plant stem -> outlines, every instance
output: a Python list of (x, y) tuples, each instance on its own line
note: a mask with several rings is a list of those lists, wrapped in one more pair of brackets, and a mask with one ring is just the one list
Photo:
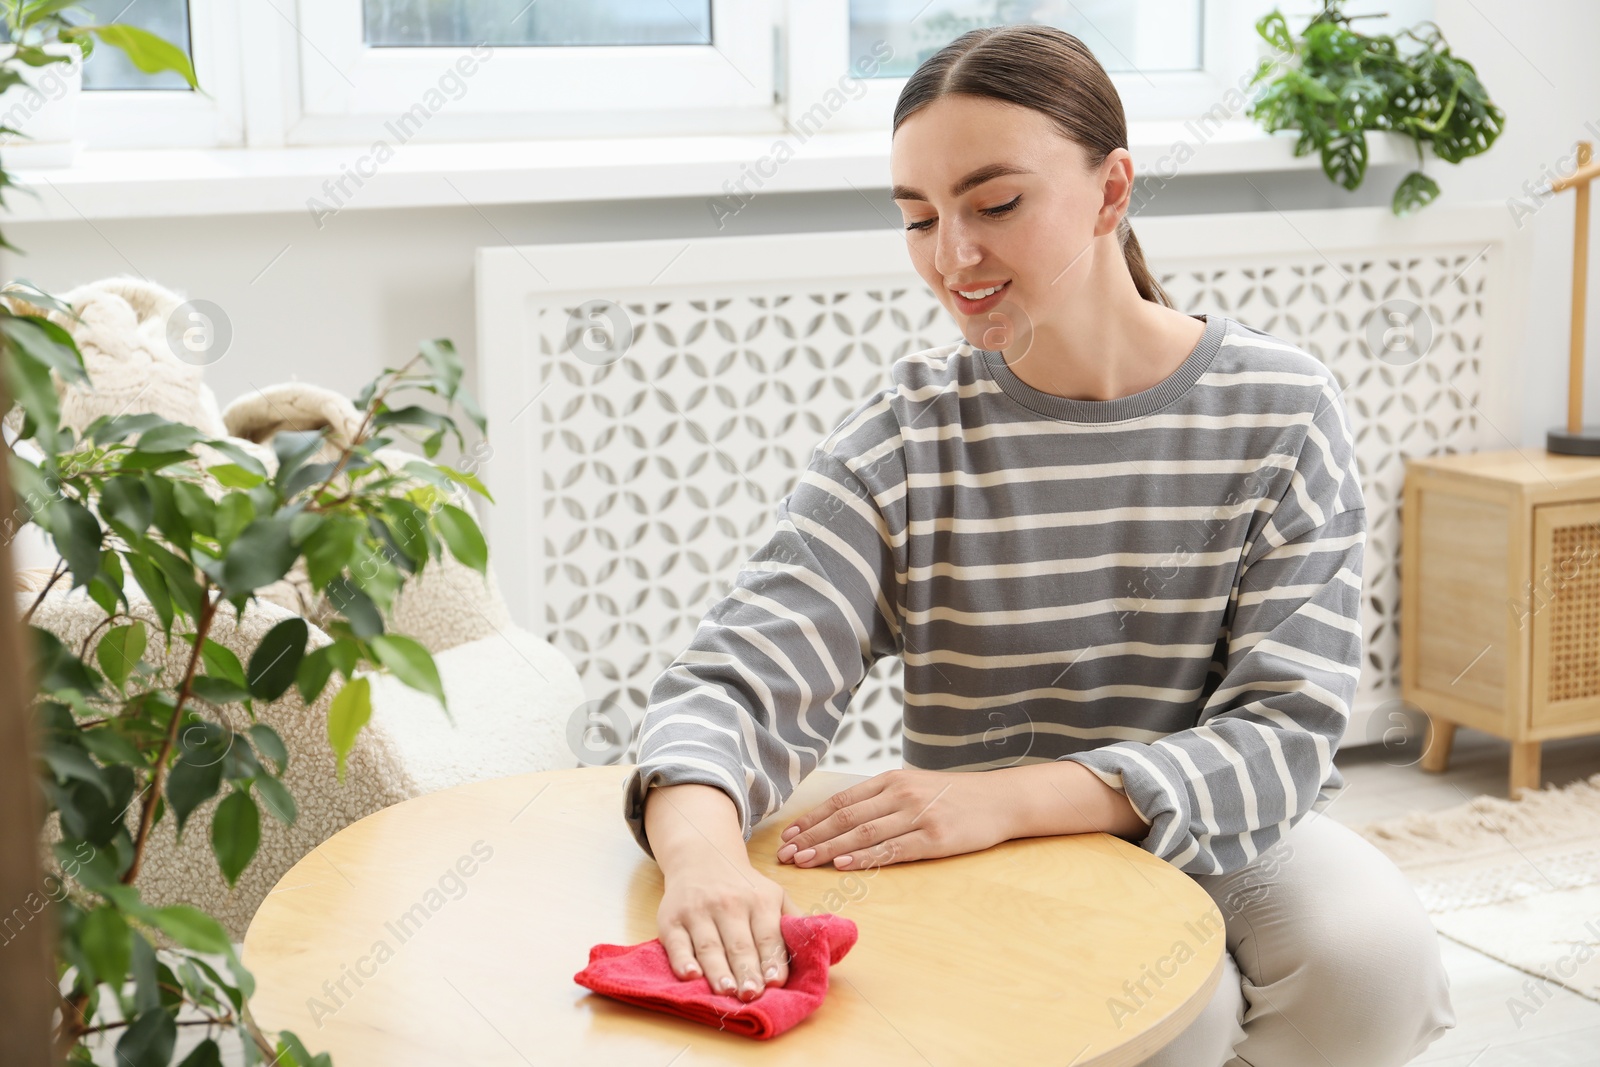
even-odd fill
[[(208, 1026), (227, 1026), (233, 1024), (232, 1016), (230, 1012), (227, 1016), (220, 1018), (209, 1017), (200, 1019), (184, 1020), (175, 1021), (174, 1025), (180, 1027), (201, 1025)], [(102, 1033), (132, 1025), (129, 1020), (125, 1020), (101, 1024), (84, 1030), (77, 1036), (82, 1037), (92, 1034)]]
[[(362, 417), (362, 424), (355, 428), (355, 435), (344, 445), (344, 449), (328, 474), (310, 495), (310, 510), (327, 510), (317, 506), (317, 498), (325, 492), (350, 459), (350, 453), (354, 453), (355, 447), (366, 440), (366, 430), (389, 393), (422, 357), (421, 351), (409, 359), (405, 366), (394, 372), (394, 380), (382, 388), (366, 405), (366, 412)], [(330, 507), (350, 499), (351, 493), (347, 493), (336, 501), (330, 501)]]
[(247, 1035), (255, 1042), (257, 1046), (269, 1059), (268, 1063), (275, 1063), (281, 1054), (276, 1051), (265, 1037), (260, 1027), (256, 1022), (251, 1014), (248, 1001), (242, 1005), (240, 1024), (244, 1029)]
[(165, 738), (154, 764), (154, 771), (148, 793), (142, 806), (139, 829), (134, 842), (133, 859), (127, 871), (120, 880), (122, 884), (131, 884), (138, 874), (166, 774), (168, 758), (175, 741), (186, 703), (191, 695), (191, 686), (200, 658), (204, 642), (217, 610), (218, 601), (212, 599), (210, 583), (208, 579), (202, 587), (202, 607), (188, 662)]
[(58, 563), (50, 578), (45, 585), (39, 592), (36, 598), (23, 615), (21, 621), (25, 624), (29, 623), (34, 613), (54, 585), (66, 571), (67, 563), (63, 558)]
[(1425, 130), (1431, 133), (1438, 133), (1448, 120), (1457, 101), (1461, 83), (1458, 78), (1453, 84), (1445, 107), (1435, 122), (1431, 123), (1417, 121), (1412, 124), (1415, 128)]
[(87, 658), (89, 643), (101, 629), (125, 613), (117, 612), (108, 616), (94, 627), (81, 643), (78, 659), (83, 659)]

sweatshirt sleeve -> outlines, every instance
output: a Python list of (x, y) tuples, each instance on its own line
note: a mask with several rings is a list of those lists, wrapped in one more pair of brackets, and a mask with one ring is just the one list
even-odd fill
[(732, 589), (706, 612), (689, 644), (653, 683), (640, 726), (637, 764), (624, 783), (624, 818), (642, 850), (655, 859), (643, 825), (644, 799), (652, 787), (696, 782), (723, 789), (735, 804), (746, 841), (758, 823), (780, 808), (825, 755), (853, 695), (877, 658), (899, 653), (898, 579), (890, 528), (865, 483), (841, 458), (819, 447), (792, 492), (777, 504), (775, 530), (737, 573)]
[(1062, 757), (1084, 764), (1108, 785), (1123, 793), (1150, 827), (1140, 846), (1191, 874), (1223, 874), (1245, 866), (1311, 810), (1332, 769), (1333, 756), (1346, 730), (1358, 684), (1362, 651), (1362, 580), (1367, 521), (1351, 435), (1341, 401), (1329, 386), (1310, 423), (1289, 476), (1266, 521), (1246, 547), (1230, 596), (1225, 672), (1199, 712), (1197, 726), (1147, 743), (1127, 741)]

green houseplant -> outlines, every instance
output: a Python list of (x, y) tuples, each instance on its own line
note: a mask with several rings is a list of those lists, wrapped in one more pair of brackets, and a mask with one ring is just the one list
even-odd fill
[[(189, 905), (154, 906), (142, 900), (137, 879), (152, 829), (170, 817), (182, 833), (207, 832), (220, 872), (231, 885), (251, 863), (260, 841), (261, 807), (288, 824), (297, 818), (296, 802), (282, 781), (289, 754), (273, 728), (255, 719), (254, 702), (275, 700), (293, 686), (308, 704), (334, 685), (327, 732), (340, 772), (371, 712), (370, 671), (386, 671), (448, 706), (432, 655), (417, 641), (386, 630), (384, 616), (407, 581), (444, 552), (485, 574), (488, 548), (470, 512), (447, 501), (463, 490), (490, 495), (474, 475), (432, 462), (448, 435), (460, 443), (457, 408), (484, 433), (487, 423), (462, 383), (462, 367), (450, 341), (431, 340), (403, 367), (386, 369), (359, 394), (362, 426), (333, 460), (317, 460), (323, 432), (277, 434), (273, 471), (239, 444), (148, 413), (102, 417), (78, 430), (63, 425), (55, 378), (92, 387), (73, 336), (56, 318), (75, 319), (72, 309), (29, 282), (10, 282), (0, 292), (0, 409), (21, 408), (16, 448), (28, 443), (31, 460), (2, 445), (15, 496), (10, 519), (39, 525), (62, 560), (24, 614), (26, 620), (64, 578), (104, 615), (78, 648), (31, 623), (39, 787), (61, 835), (52, 847), (61, 895), (50, 893), (60, 1005), (55, 1040), (62, 1062), (92, 1063), (92, 1042), (115, 1036), (116, 1063), (125, 1067), (164, 1067), (173, 1061), (179, 1027), (206, 1028), (181, 1067), (215, 1067), (226, 1034), (238, 1036), (246, 1064), (329, 1067), (292, 1032), (264, 1033), (248, 1012), (254, 984), (217, 919)], [(18, 84), (16, 65), (59, 62), (41, 40), (70, 41), (87, 50), (90, 34), (127, 52), (142, 69), (177, 69), (193, 84), (186, 57), (141, 29), (68, 23), (58, 0), (0, 0), (16, 48), (0, 59), (0, 88)], [(284, 619), (244, 658), (207, 636), (224, 612), (245, 613), (255, 593), (300, 565), (338, 613), (325, 628), (332, 642), (310, 650), (305, 619)], [(402, 438), (419, 438), (423, 454), (394, 468), (387, 447)], [(219, 797), (207, 829), (184, 825), (199, 806)], [(241, 706), (252, 721), (236, 731), (220, 712)], [(176, 679), (154, 668), (162, 644), (166, 661), (184, 665)], [(136, 611), (126, 589), (143, 591)], [(0, 195), (12, 181), (0, 167)]]
[[(51, 537), (63, 560), (23, 616), (26, 622), (52, 585), (67, 578), (104, 612), (92, 653), (32, 624), (40, 786), (62, 832), (53, 848), (66, 890), (54, 903), (58, 980), (64, 987), (57, 1044), (66, 1062), (91, 1063), (90, 1038), (120, 1029), (116, 1062), (134, 1067), (170, 1064), (179, 1026), (206, 1026), (206, 1037), (183, 1061), (184, 1067), (216, 1065), (223, 1031), (237, 1031), (248, 1063), (326, 1066), (293, 1034), (266, 1035), (248, 1015), (253, 983), (217, 920), (187, 904), (155, 908), (141, 900), (136, 879), (152, 828), (165, 816), (183, 825), (198, 806), (220, 795), (208, 832), (222, 876), (233, 884), (251, 861), (260, 839), (261, 806), (288, 824), (297, 817), (295, 801), (281, 781), (289, 755), (273, 728), (255, 719), (252, 701), (275, 700), (293, 685), (307, 703), (335, 683), (327, 730), (340, 767), (371, 714), (369, 670), (385, 670), (445, 703), (435, 662), (421, 643), (385, 630), (384, 615), (408, 578), (445, 550), (481, 573), (487, 568), (487, 549), (473, 516), (445, 500), (454, 484), (489, 496), (475, 475), (432, 463), (446, 435), (461, 436), (449, 411), (459, 404), (483, 431), (487, 424), (461, 385), (461, 365), (449, 341), (431, 341), (405, 366), (387, 369), (361, 393), (362, 429), (334, 460), (313, 461), (325, 431), (282, 433), (273, 438), (274, 472), (235, 443), (147, 413), (98, 418), (79, 433), (61, 425), (51, 374), (82, 383), (83, 363), (69, 332), (28, 306), (68, 311), (43, 292), (12, 286), (0, 303), (0, 351), (7, 387), (25, 415), (18, 439), (33, 442), (42, 461), (6, 452), (19, 508)], [(245, 612), (255, 591), (280, 579), (302, 559), (311, 583), (327, 592), (339, 615), (325, 627), (333, 643), (307, 651), (308, 623), (296, 616), (274, 626), (244, 658), (206, 636), (223, 611)], [(410, 433), (421, 433), (424, 454), (393, 470), (376, 451)], [(186, 667), (164, 684), (146, 654), (164, 641)], [(141, 588), (161, 625), (131, 611), (124, 578)], [(218, 714), (224, 705), (242, 705), (253, 722), (235, 731)], [(445, 402), (445, 411), (397, 400), (417, 391)], [(109, 997), (121, 1017), (107, 1021), (99, 1011)], [(155, 932), (177, 947), (158, 949)]]
[[(1281, 67), (1273, 60), (1264, 60), (1249, 84), (1265, 83), (1265, 89), (1246, 109), (1267, 130), (1293, 129), (1301, 132), (1293, 151), (1299, 157), (1317, 149), (1327, 178), (1350, 190), (1358, 189), (1367, 171), (1367, 130), (1395, 131), (1413, 139), (1420, 167), (1403, 178), (1393, 194), (1391, 208), (1395, 215), (1406, 215), (1432, 202), (1440, 194), (1438, 184), (1421, 170), (1425, 142), (1439, 159), (1454, 163), (1487, 150), (1503, 130), (1504, 114), (1491, 100), (1471, 63), (1453, 54), (1436, 23), (1425, 21), (1396, 35), (1365, 35), (1351, 28), (1350, 22), (1367, 16), (1343, 14), (1340, 0), (1325, 0), (1322, 10), (1312, 17), (1298, 39), (1292, 35), (1284, 16), (1276, 10), (1257, 21), (1256, 32), (1280, 54), (1291, 57)], [(1408, 38), (1421, 47), (1402, 54), (1399, 40)]]
[[(92, 53), (96, 40), (122, 51), (137, 68), (147, 73), (172, 70), (184, 77), (191, 89), (199, 89), (191, 63), (182, 50), (155, 34), (136, 26), (114, 22), (102, 24), (80, 17), (88, 14), (81, 6), (81, 0), (0, 0), (0, 15), (7, 41), (13, 45), (12, 58), (34, 67), (69, 61), (70, 55), (59, 50), (46, 50), (53, 41), (75, 46), (86, 60)], [(16, 70), (8, 65), (9, 77), (0, 77), (0, 91), (20, 82)]]
[[(172, 70), (182, 76), (192, 90), (201, 91), (188, 56), (173, 44), (141, 28), (116, 22), (104, 24), (93, 22), (75, 0), (0, 0), (0, 29), (6, 42), (0, 46), (0, 93), (30, 83), (23, 70), (69, 63), (74, 57), (89, 58), (98, 41), (124, 53), (136, 68), (149, 74)], [(27, 132), (5, 124), (10, 115), (0, 116), (0, 135), (31, 136)], [(8, 174), (0, 167), (0, 194), (13, 185)], [(17, 250), (0, 238), (0, 247)]]

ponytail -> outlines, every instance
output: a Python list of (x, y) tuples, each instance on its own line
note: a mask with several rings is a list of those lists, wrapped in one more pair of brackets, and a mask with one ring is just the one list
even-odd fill
[(1166, 291), (1156, 280), (1146, 263), (1138, 240), (1126, 215), (1119, 222), (1117, 231), (1127, 268), (1141, 298), (1157, 303), (1170, 308), (1175, 306)]

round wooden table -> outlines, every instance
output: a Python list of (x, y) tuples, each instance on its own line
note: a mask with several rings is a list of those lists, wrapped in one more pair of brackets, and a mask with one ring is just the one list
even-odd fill
[(662, 873), (634, 842), (623, 820), (622, 784), (631, 764), (545, 772), (454, 787), (392, 806), (344, 828), (290, 869), (263, 903), (247, 931), (242, 958), (259, 983), (251, 1008), (262, 1027), (296, 1031), (312, 1052), (331, 1051), (336, 1067), (432, 1065), (682, 1067), (693, 1064), (872, 1062), (876, 1065), (1043, 1064), (1078, 1067), (1138, 1064), (1196, 1018), (1220, 979), (1225, 937), (1222, 915), (1194, 880), (1133, 844), (1104, 834), (1020, 839), (977, 853), (855, 871), (798, 868), (775, 861), (780, 831), (794, 818), (864, 777), (817, 770), (751, 838), (752, 864), (784, 887), (801, 910), (845, 915), (859, 927), (859, 940), (831, 971), (826, 1001), (797, 1027), (769, 1041), (759, 1041), (596, 995), (573, 981), (594, 943), (633, 944), (655, 938)]

